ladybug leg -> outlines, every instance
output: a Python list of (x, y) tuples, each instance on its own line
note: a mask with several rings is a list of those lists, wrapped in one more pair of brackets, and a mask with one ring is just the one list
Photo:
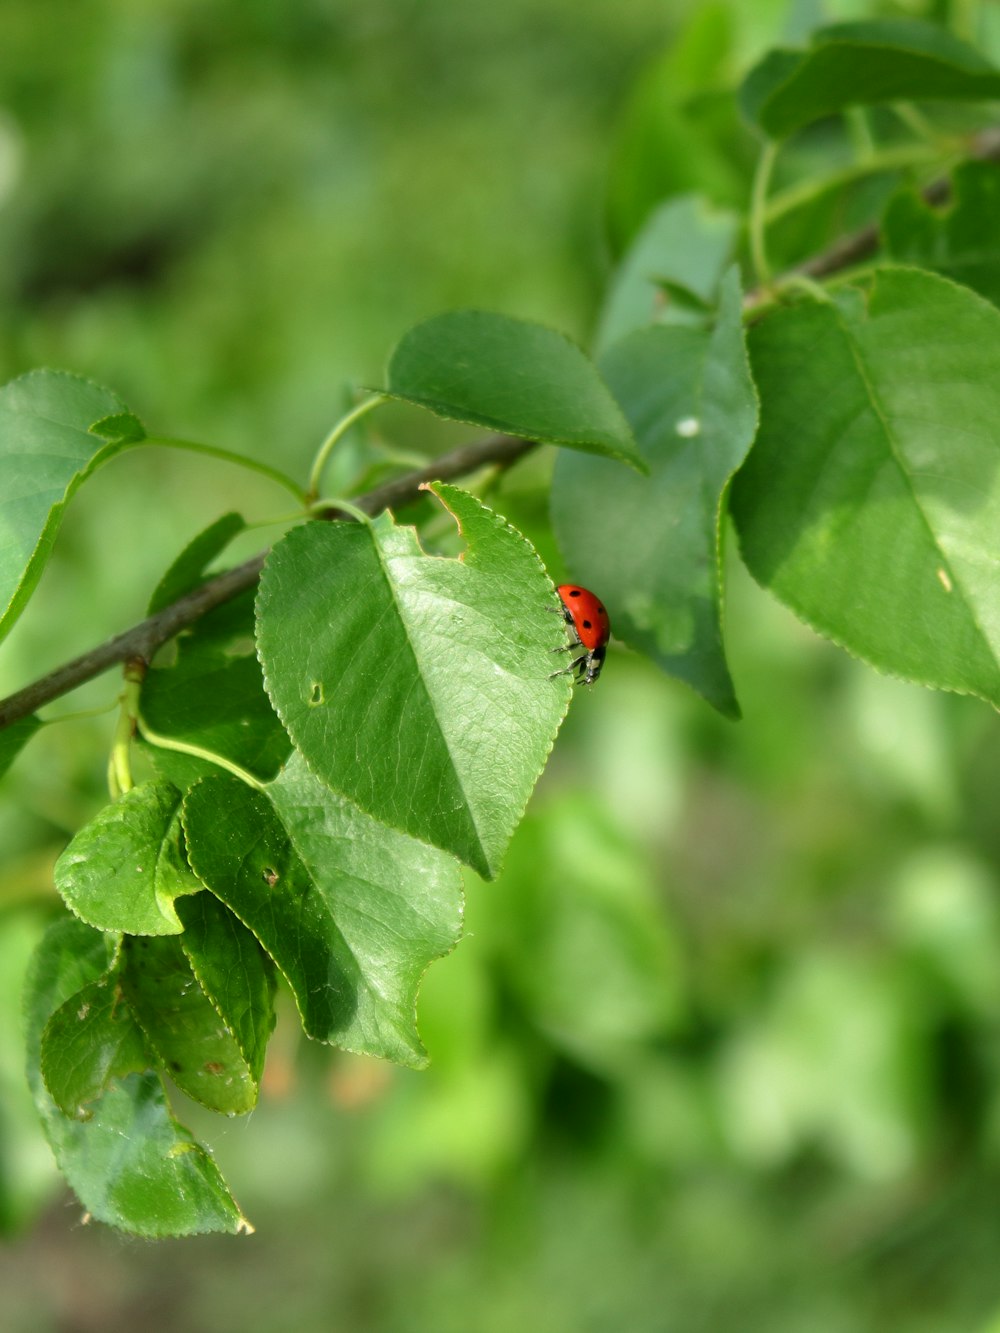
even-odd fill
[[(549, 675), (549, 680), (562, 675), (577, 673), (578, 678), (582, 678), (583, 673), (586, 671), (589, 654), (584, 654), (566, 667)], [(574, 647), (577, 645), (569, 645)]]
[(605, 660), (606, 652), (602, 646), (587, 653), (585, 671), (581, 671), (580, 678), (585, 685), (592, 685), (599, 677)]

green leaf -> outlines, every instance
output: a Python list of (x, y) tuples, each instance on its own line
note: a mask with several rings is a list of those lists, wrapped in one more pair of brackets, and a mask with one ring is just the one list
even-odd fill
[(177, 896), (197, 892), (203, 887), (190, 870), (185, 857), (180, 819), (180, 793), (170, 782), (156, 781), (139, 785), (108, 806), (78, 832), (55, 865), (55, 885), (67, 904), (83, 921), (102, 930), (141, 935), (178, 934), (183, 928), (173, 904)]
[(257, 1102), (258, 1084), (231, 1031), (197, 979), (179, 937), (126, 939), (123, 950), (122, 990), (149, 1043), (173, 1082), (186, 1094), (211, 1109), (234, 1115), (250, 1111)]
[(185, 797), (185, 824), (193, 863), (214, 893), (252, 930), (288, 980), (308, 1035), (349, 1049), (418, 1066), (426, 1062), (415, 1024), (416, 994), (428, 964), (453, 948), (461, 929), (461, 887), (457, 866), (450, 858), (379, 824), (322, 785), (296, 753), (276, 780), (260, 793), (227, 775), (202, 779)]
[(16, 721), (0, 729), (0, 778), (6, 773), (23, 747), (42, 726), (42, 721), (33, 714)]
[(28, 373), (0, 388), (0, 561), (0, 640), (6, 635), (30, 598), (52, 549), (66, 504), (80, 484), (101, 464), (135, 441), (118, 438), (105, 440), (91, 432), (91, 426), (128, 412), (122, 401), (110, 391), (69, 373), (41, 370)]
[[(725, 715), (737, 718), (739, 711), (725, 656), (721, 609), (720, 526), (722, 499), (728, 482), (752, 443), (757, 421), (756, 401), (743, 338), (739, 277), (734, 267), (723, 282), (718, 320), (713, 331), (669, 326), (641, 329), (615, 345), (601, 360), (604, 373), (628, 415), (651, 472), (647, 480), (598, 460), (564, 455), (557, 460), (551, 500), (555, 532), (573, 577), (598, 591), (609, 610), (615, 634), (691, 685)], [(581, 522), (581, 515), (599, 512), (600, 522)]]
[(130, 1073), (143, 1073), (151, 1068), (152, 1061), (146, 1049), (142, 1033), (122, 995), (116, 970), (110, 970), (77, 991), (51, 1015), (42, 1035), (40, 1066), (46, 1088), (59, 1109), (71, 1118), (88, 1119), (93, 1112), (86, 1105), (103, 1094), (113, 1081), (121, 1081)]
[(913, 20), (896, 19), (831, 25), (814, 33), (811, 46), (803, 51), (776, 49), (768, 53), (746, 76), (739, 95), (744, 114), (772, 138), (783, 139), (811, 122), (857, 105), (874, 105), (899, 101), (984, 101), (1000, 98), (1000, 72), (973, 48), (936, 25)]
[(152, 616), (199, 585), (205, 577), (207, 568), (247, 525), (239, 513), (231, 512), (223, 515), (193, 539), (178, 556), (161, 579), (150, 599), (147, 613)]
[(773, 312), (752, 329), (750, 355), (761, 400), (761, 426), (757, 442), (733, 486), (732, 505), (745, 561), (756, 578), (816, 629), (882, 670), (923, 684), (976, 695), (1000, 705), (1000, 586), (996, 574), (997, 533), (1000, 529), (1000, 312), (966, 289), (918, 270), (880, 269), (866, 300), (852, 291), (838, 305), (809, 302)]
[(119, 444), (129, 444), (142, 442), (146, 437), (146, 431), (142, 422), (132, 412), (122, 412), (107, 416), (93, 423), (89, 428), (90, 433), (108, 442)]
[(274, 1003), (276, 976), (272, 961), (244, 925), (210, 893), (200, 893), (178, 902), (177, 909), (185, 927), (180, 943), (201, 986), (235, 1038), (255, 1084), (260, 1085), (267, 1045), (275, 1024)]
[(250, 1230), (209, 1154), (171, 1115), (158, 1076), (132, 1074), (111, 1085), (93, 1105), (93, 1114), (84, 1121), (64, 1115), (50, 1096), (40, 1074), (41, 1035), (53, 1014), (106, 973), (112, 956), (106, 938), (75, 919), (63, 919), (51, 926), (34, 956), (26, 987), (28, 1076), (42, 1122), (58, 1164), (91, 1217), (141, 1236), (156, 1237), (221, 1231), (234, 1233)]
[[(140, 698), (141, 728), (149, 733), (205, 749), (266, 780), (276, 775), (292, 746), (265, 693), (262, 673), (254, 645), (254, 589), (250, 589), (199, 618), (158, 656), (143, 681)], [(204, 762), (154, 747), (151, 754), (158, 771), (182, 787), (204, 772)]]
[(995, 221), (1000, 211), (1000, 167), (996, 163), (974, 161), (961, 164), (954, 172), (952, 200), (946, 208), (936, 209), (927, 204), (918, 192), (911, 190), (899, 193), (890, 201), (882, 221), (882, 237), (887, 254), (894, 260), (932, 269), (973, 289), (996, 305), (1000, 305), (1000, 251), (997, 247)]
[(720, 281), (733, 250), (738, 224), (734, 214), (714, 209), (697, 196), (685, 196), (665, 202), (648, 220), (622, 262), (608, 290), (596, 337), (597, 352), (602, 352), (627, 333), (654, 322), (693, 322), (685, 307), (683, 292), (691, 292), (700, 313), (712, 307), (718, 298)]
[(617, 458), (642, 468), (628, 425), (610, 392), (585, 354), (563, 334), (538, 324), (487, 312), (463, 311), (444, 314), (418, 324), (405, 335), (393, 352), (388, 369), (386, 393), (446, 417), (539, 442), (560, 445)]
[(258, 645), (270, 698), (298, 748), (319, 778), (377, 819), (454, 854), (492, 878), (547, 757), (568, 704), (570, 689), (565, 676), (552, 681), (550, 651), (564, 642), (561, 624), (547, 609), (554, 604), (553, 589), (531, 545), (498, 516), (463, 491), (438, 483), (432, 488), (458, 521), (467, 546), (463, 560), (427, 556), (412, 528), (396, 527), (388, 514), (371, 523), (314, 523), (293, 530), (271, 551), (258, 592)]

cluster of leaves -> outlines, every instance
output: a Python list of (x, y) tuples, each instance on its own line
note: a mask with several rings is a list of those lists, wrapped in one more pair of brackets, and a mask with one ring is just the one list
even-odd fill
[[(131, 664), (110, 766), (114, 800), (72, 840), (56, 867), (56, 885), (74, 915), (53, 925), (36, 954), (28, 989), (30, 1078), (59, 1166), (93, 1216), (144, 1235), (247, 1228), (210, 1156), (171, 1115), (163, 1078), (209, 1108), (234, 1115), (255, 1105), (280, 971), (310, 1036), (350, 1050), (420, 1065), (415, 996), (424, 970), (456, 944), (462, 921), (458, 862), (494, 877), (566, 712), (571, 689), (548, 655), (564, 641), (550, 579), (527, 539), (469, 492), (439, 482), (429, 488), (457, 522), (465, 547), (460, 559), (433, 554), (389, 515), (296, 525), (269, 553), (259, 584), (202, 616), (150, 664)], [(835, 285), (768, 280), (767, 187), (778, 143), (822, 118), (901, 101), (971, 105), (1000, 96), (1000, 74), (973, 50), (938, 29), (913, 23), (867, 23), (820, 30), (805, 49), (771, 51), (744, 80), (742, 111), (764, 140), (746, 229), (759, 287), (745, 295), (742, 219), (687, 195), (659, 205), (634, 238), (607, 292), (592, 361), (563, 337), (537, 325), (473, 311), (442, 316), (415, 327), (397, 346), (379, 396), (558, 449), (551, 493), (552, 525), (573, 578), (601, 590), (618, 636), (734, 718), (740, 713), (723, 641), (722, 534), (731, 513), (750, 572), (808, 623), (885, 672), (1000, 703), (1000, 620), (994, 552), (1000, 330), (998, 253), (984, 209), (996, 196), (996, 166), (969, 160), (957, 169), (951, 211), (936, 215), (908, 183), (884, 208), (881, 261)], [(13, 484), (1, 498), (3, 633), (29, 600), (72, 494), (99, 465), (124, 449), (159, 441), (113, 393), (70, 375), (35, 371), (0, 390), (0, 443)], [(227, 514), (179, 556), (152, 597), (151, 614), (198, 587), (244, 524)], [(914, 112), (924, 169), (942, 168), (971, 144), (968, 134), (945, 136)], [(41, 722), (30, 716), (0, 732), (0, 763), (9, 763)], [(133, 732), (156, 768), (154, 779), (132, 783)], [(286, 478), (310, 517), (316, 496)]]

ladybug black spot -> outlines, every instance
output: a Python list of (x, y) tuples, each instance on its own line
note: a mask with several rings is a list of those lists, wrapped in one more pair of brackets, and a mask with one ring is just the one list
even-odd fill
[(578, 588), (574, 588), (569, 591), (569, 596), (574, 597), (579, 597), (581, 594), (581, 590)]
[(592, 626), (592, 624), (589, 620), (585, 620), (582, 622), (584, 628), (589, 630)]

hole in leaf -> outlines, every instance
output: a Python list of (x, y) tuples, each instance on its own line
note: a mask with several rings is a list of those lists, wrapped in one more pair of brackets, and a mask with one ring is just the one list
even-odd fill
[(309, 704), (313, 706), (321, 705), (324, 701), (324, 694), (321, 682), (313, 682), (309, 698)]
[(279, 879), (279, 874), (277, 870), (272, 867), (265, 867), (263, 871), (263, 878), (269, 887), (273, 887)]

